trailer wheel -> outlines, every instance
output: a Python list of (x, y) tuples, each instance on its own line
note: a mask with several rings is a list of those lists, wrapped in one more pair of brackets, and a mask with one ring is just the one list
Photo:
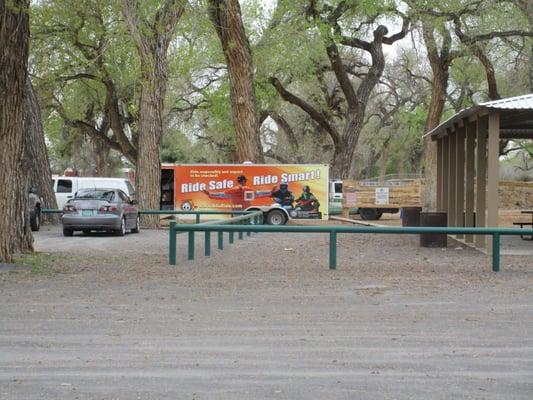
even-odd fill
[(365, 220), (377, 220), (381, 218), (382, 214), (382, 213), (379, 209), (371, 208), (359, 208), (359, 213), (362, 219)]
[(287, 218), (283, 211), (277, 210), (270, 210), (266, 216), (266, 223), (270, 225), (283, 225), (287, 222)]

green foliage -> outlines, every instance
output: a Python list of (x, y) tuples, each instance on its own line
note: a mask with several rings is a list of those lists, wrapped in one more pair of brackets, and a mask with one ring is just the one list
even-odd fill
[[(131, 118), (130, 127), (135, 132), (141, 86), (141, 74), (139, 57), (122, 16), (120, 0), (48, 0), (34, 3), (31, 8), (32, 33), (30, 67), (43, 109), (43, 118), (54, 171), (62, 171), (74, 157), (90, 158), (90, 142), (80, 130), (67, 126), (52, 105), (61, 104), (68, 119), (84, 119), (89, 108), (93, 106), (96, 122), (100, 121), (104, 111), (106, 91), (101, 78), (109, 78), (115, 83), (122, 106)], [(346, 66), (369, 62), (368, 53), (339, 44), (340, 35), (328, 25), (315, 21), (306, 14), (309, 0), (241, 0), (245, 28), (252, 48), (255, 67), (256, 93), (259, 111), (274, 111), (283, 115), (293, 129), (300, 146), (296, 151), (289, 146), (285, 133), (269, 119), (263, 127), (265, 139), (285, 157), (301, 157), (318, 162), (331, 162), (332, 140), (300, 109), (281, 100), (268, 78), (276, 76), (287, 89), (304, 99), (326, 115), (333, 126), (342, 127), (342, 121), (326, 101), (323, 88), (341, 97), (340, 107), (345, 107), (339, 87), (331, 71), (325, 48), (328, 39), (336, 40)], [(452, 37), (452, 51), (465, 51), (465, 56), (454, 59), (450, 69), (448, 92), (450, 99), (459, 103), (456, 107), (464, 108), (486, 99), (486, 79), (483, 67), (458, 41), (449, 18), (432, 16), (422, 11), (429, 9), (455, 14), (474, 3), (467, 0), (432, 0), (408, 1), (399, 6), (395, 0), (347, 0), (348, 9), (338, 21), (343, 35), (372, 40), (372, 30), (381, 22), (396, 32), (399, 27), (397, 8), (410, 14), (415, 22), (412, 35), (393, 47), (387, 55), (388, 67), (367, 112), (381, 115), (392, 106), (388, 100), (381, 109), (378, 94), (388, 91), (387, 82), (396, 82), (398, 95), (409, 100), (393, 115), (393, 125), (376, 132), (376, 116), (363, 131), (357, 169), (364, 169), (370, 151), (380, 152), (387, 138), (391, 136), (386, 166), (386, 172), (413, 172), (417, 169), (422, 149), (422, 138), (428, 110), (432, 75), (419, 30), (421, 22), (436, 26), (436, 43), (441, 45), (443, 29), (450, 30)], [(206, 10), (206, 0), (190, 2), (169, 50), (169, 79), (165, 102), (165, 129), (161, 157), (164, 162), (201, 162), (232, 161), (235, 141), (229, 98), (229, 88), (222, 49)], [(528, 73), (532, 59), (522, 39), (508, 38), (484, 43), (482, 47), (495, 67), (500, 94), (510, 96), (529, 92)], [(519, 11), (514, 3), (483, 0), (478, 11), (461, 16), (466, 32), (473, 35), (499, 30), (524, 29), (530, 25), (525, 14)], [(141, 15), (151, 21), (163, 2), (154, 0), (139, 1)], [(337, 7), (341, 0), (318, 0), (315, 8), (324, 15), (324, 6)], [(454, 113), (453, 105), (448, 101), (443, 120)], [(356, 90), (362, 77), (350, 75)], [(73, 79), (78, 74), (92, 75), (96, 78)], [(322, 83), (318, 80), (317, 70), (324, 71)], [(365, 68), (357, 68), (356, 73), (365, 72)], [(378, 172), (378, 166), (373, 166), (372, 173)]]

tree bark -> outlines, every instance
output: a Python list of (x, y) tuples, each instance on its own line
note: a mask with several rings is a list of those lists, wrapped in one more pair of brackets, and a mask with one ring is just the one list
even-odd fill
[[(25, 103), (23, 125), (24, 123), (24, 152), (25, 164), (29, 166), (28, 170), (30, 187), (36, 187), (43, 200), (42, 208), (57, 208), (57, 204), (52, 185), (52, 177), (49, 160), (42, 123), (40, 107), (32, 83), (28, 77), (26, 85)], [(47, 214), (42, 216), (42, 222), (59, 223), (58, 216), (54, 214)]]
[[(533, 31), (533, 1), (529, 0), (516, 0), (517, 5), (526, 16), (528, 20), (529, 24), (529, 31)], [(529, 63), (528, 67), (529, 77), (529, 89), (533, 94), (533, 38), (528, 38), (529, 44)]]
[(92, 142), (95, 164), (95, 170), (94, 175), (100, 177), (106, 177), (110, 175), (109, 160), (110, 152), (111, 148), (107, 144), (106, 142), (97, 137), (93, 137)]
[(363, 126), (364, 112), (363, 110), (357, 112), (353, 112), (345, 116), (346, 119), (342, 137), (340, 141), (335, 145), (333, 158), (331, 164), (331, 176), (335, 179), (347, 179), (352, 177), (352, 164), (361, 131)]
[(232, 115), (232, 119), (235, 130), (236, 138), (237, 154), (239, 162), (250, 161), (257, 163), (263, 163), (264, 159), (260, 136), (254, 83), (253, 62), (251, 51), (242, 21), (240, 6), (238, 0), (209, 0), (211, 18), (222, 46), (228, 69)]
[[(158, 210), (160, 207), (160, 180), (161, 176), (160, 161), (160, 146), (163, 126), (162, 123), (163, 101), (166, 88), (166, 80), (162, 83), (159, 79), (155, 78), (143, 82), (143, 87), (141, 93), (140, 106), (138, 155), (136, 169), (136, 197), (141, 209), (152, 210)], [(147, 227), (154, 228), (158, 227), (159, 223), (158, 215), (143, 219), (143, 225)]]
[(33, 240), (29, 225), (27, 168), (22, 157), (24, 149), (23, 130), (24, 95), (26, 86), (27, 74), (29, 31), (29, 17), (28, 13), (29, 1), (25, 0), (0, 1), (0, 93), (0, 147), (2, 154), (0, 161), (0, 261), (12, 261), (14, 254), (18, 252), (33, 252)]
[[(137, 0), (122, 0), (122, 11), (138, 51), (141, 60), (142, 84), (139, 113), (139, 128), (136, 170), (136, 196), (140, 209), (151, 210), (158, 210), (160, 206), (160, 145), (163, 133), (163, 120), (164, 102), (168, 77), (168, 64), (167, 55), (168, 47), (173, 36), (177, 23), (184, 11), (184, 2), (177, 0), (167, 0), (156, 13), (153, 25), (147, 22), (139, 16)], [(160, 225), (158, 216), (144, 216), (143, 225), (149, 228), (156, 228)]]
[[(423, 36), (433, 76), (432, 81), (430, 105), (425, 125), (425, 132), (429, 132), (439, 125), (444, 109), (447, 97), (447, 91), (449, 76), (449, 69), (453, 60), (453, 56), (450, 52), (452, 42), (450, 33), (445, 26), (440, 31), (443, 37), (440, 53), (434, 36), (434, 27), (423, 24)], [(424, 177), (424, 185), (422, 195), (422, 205), (425, 210), (435, 210), (436, 206), (437, 162), (437, 145), (431, 138), (427, 137), (424, 144), (422, 168)]]
[[(134, 165), (136, 165), (138, 157), (137, 147), (134, 142), (135, 142), (134, 132), (132, 130), (132, 136), (131, 141), (126, 134), (125, 128), (120, 111), (120, 108), (115, 83), (110, 79), (106, 77), (102, 81), (106, 88), (106, 103), (105, 108), (108, 120), (116, 143), (122, 154)], [(102, 136), (107, 136), (107, 131), (104, 131)]]

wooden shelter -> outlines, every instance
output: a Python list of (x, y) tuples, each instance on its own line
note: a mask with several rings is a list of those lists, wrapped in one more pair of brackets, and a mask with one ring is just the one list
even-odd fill
[[(437, 211), (447, 212), (448, 226), (457, 227), (494, 227), (498, 226), (498, 191), (500, 139), (533, 139), (533, 94), (482, 103), (458, 113), (425, 135), (437, 142), (437, 182), (436, 198)], [(473, 237), (468, 234), (463, 240), (480, 248), (486, 248), (486, 240), (484, 236)]]

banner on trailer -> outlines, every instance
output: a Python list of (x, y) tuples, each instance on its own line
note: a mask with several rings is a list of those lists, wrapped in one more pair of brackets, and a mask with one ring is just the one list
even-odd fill
[(310, 192), (318, 201), (322, 220), (328, 218), (328, 165), (287, 165), (222, 165), (164, 165), (162, 169), (174, 169), (174, 208), (183, 210), (222, 211), (243, 210), (252, 206), (269, 206), (279, 201), (278, 192), (282, 183), (286, 183), (294, 197), (293, 208), (298, 206), (297, 199), (301, 197), (305, 186), (309, 186)]

